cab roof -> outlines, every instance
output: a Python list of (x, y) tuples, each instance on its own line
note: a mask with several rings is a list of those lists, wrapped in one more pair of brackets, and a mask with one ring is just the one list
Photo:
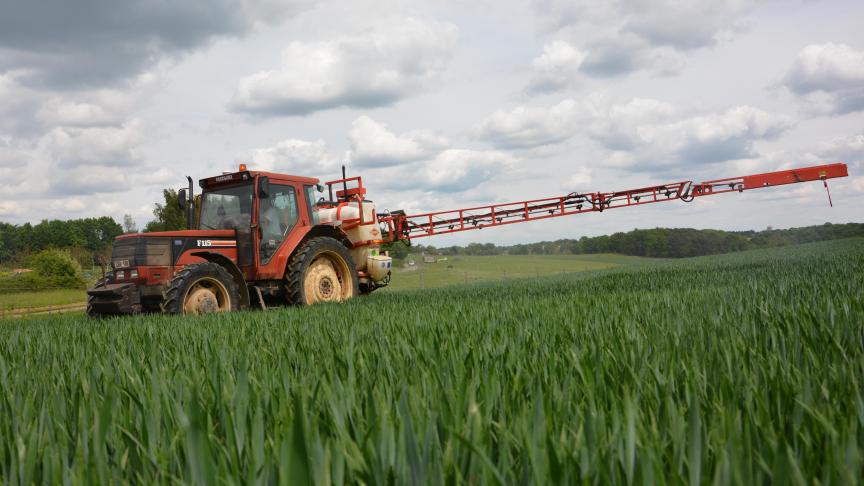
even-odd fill
[(274, 183), (287, 183), (318, 184), (320, 179), (293, 175), (263, 171), (253, 171), (243, 170), (236, 172), (224, 173), (220, 175), (202, 179), (199, 180), (199, 186), (203, 189), (211, 187), (225, 185), (253, 179), (258, 176), (264, 176), (269, 177), (270, 181)]

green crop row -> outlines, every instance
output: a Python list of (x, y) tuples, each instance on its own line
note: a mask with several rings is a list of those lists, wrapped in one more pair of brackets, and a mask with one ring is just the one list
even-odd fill
[(221, 315), (203, 318), (137, 317), (99, 321), (53, 316), (0, 323), (0, 483), (119, 482), (225, 484), (249, 483), (484, 484), (488, 483), (773, 484), (856, 484), (864, 472), (864, 239), (854, 239), (605, 271), (411, 292), (382, 293), (343, 304)]

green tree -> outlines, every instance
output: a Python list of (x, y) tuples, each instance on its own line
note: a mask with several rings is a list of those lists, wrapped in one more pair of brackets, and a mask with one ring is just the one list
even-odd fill
[(95, 252), (101, 251), (111, 246), (115, 237), (122, 234), (123, 230), (120, 224), (119, 224), (110, 217), (105, 216), (98, 218), (89, 218), (80, 221), (85, 227), (84, 233), (87, 240), (86, 247)]
[(147, 224), (145, 228), (145, 232), (164, 231), (173, 231), (186, 229), (186, 214), (178, 205), (178, 195), (176, 190), (172, 189), (163, 189), (164, 204), (156, 203), (153, 212), (155, 219)]
[(389, 251), (389, 255), (395, 260), (404, 260), (408, 255), (409, 250), (405, 243), (400, 241), (395, 241), (397, 242), (387, 243), (381, 245), (381, 251)]
[(79, 264), (68, 255), (70, 254), (57, 250), (44, 250), (35, 255), (30, 261), (30, 265), (32, 269), (39, 277), (81, 278), (81, 268)]
[(137, 233), (138, 231), (137, 225), (135, 221), (130, 214), (124, 214), (123, 219), (123, 227), (124, 233)]

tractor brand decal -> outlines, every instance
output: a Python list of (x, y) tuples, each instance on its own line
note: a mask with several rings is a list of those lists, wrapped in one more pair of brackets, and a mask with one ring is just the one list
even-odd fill
[(226, 240), (197, 240), (197, 247), (236, 247), (236, 241)]
[(221, 182), (233, 180), (233, 175), (226, 175), (222, 176), (214, 177), (213, 181), (216, 182)]
[(114, 267), (115, 269), (122, 268), (126, 268), (130, 266), (130, 262), (127, 258), (123, 260), (116, 260), (112, 263), (114, 263)]

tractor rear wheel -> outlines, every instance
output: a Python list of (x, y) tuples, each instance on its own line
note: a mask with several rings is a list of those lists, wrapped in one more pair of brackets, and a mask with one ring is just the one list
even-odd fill
[(359, 295), (358, 278), (353, 259), (347, 248), (334, 238), (328, 237), (314, 237), (303, 243), (290, 260), (286, 273), (287, 298), (291, 304), (310, 305), (320, 302), (337, 302), (346, 300)]
[(175, 274), (163, 296), (161, 307), (162, 312), (166, 314), (180, 314), (195, 315), (238, 310), (240, 296), (237, 284), (227, 270), (215, 263), (206, 262), (187, 265)]

